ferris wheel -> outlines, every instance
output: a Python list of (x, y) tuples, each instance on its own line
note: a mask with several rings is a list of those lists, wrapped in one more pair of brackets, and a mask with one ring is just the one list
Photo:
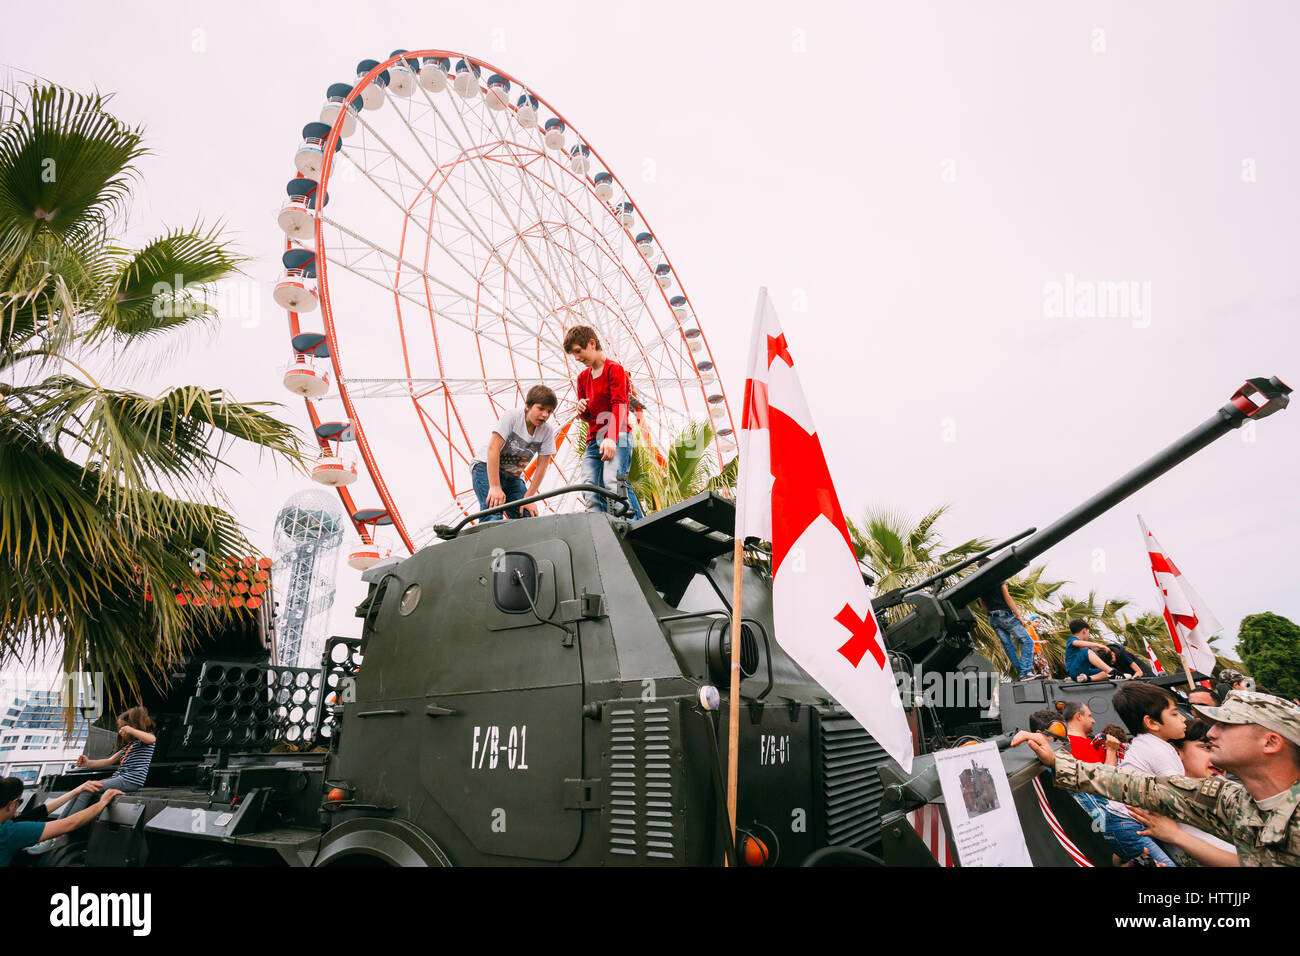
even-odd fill
[[(485, 450), (492, 425), (535, 384), (549, 385), (560, 400), (554, 418), (570, 448), (558, 450), (542, 490), (577, 481), (574, 385), (580, 366), (562, 350), (565, 330), (577, 324), (596, 328), (606, 355), (627, 368), (641, 441), (661, 450), (686, 423), (707, 420), (715, 433), (710, 453), (719, 466), (736, 453), (735, 423), (710, 348), (684, 287), (639, 206), (593, 146), (540, 93), (503, 71), (471, 56), (439, 50), (398, 51), (383, 60), (361, 60), (355, 81), (330, 85), (319, 118), (305, 124), (278, 221), (286, 237), (275, 300), (288, 311), (292, 360), (284, 374), (285, 387), (304, 398), (321, 451), (312, 478), (337, 488), (361, 541), (348, 563), (362, 569), (378, 561), (385, 546), (413, 552), (433, 537), (433, 526), (479, 510), (470, 481), (471, 461)], [(582, 507), (577, 495), (547, 499), (555, 509)]]

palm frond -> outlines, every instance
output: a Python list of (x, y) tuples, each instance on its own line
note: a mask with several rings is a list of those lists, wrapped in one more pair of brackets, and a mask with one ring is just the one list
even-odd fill
[(216, 318), (212, 284), (236, 274), (247, 257), (236, 255), (221, 238), (219, 227), (205, 231), (198, 225), (190, 229), (171, 231), (136, 251), (113, 248), (106, 253), (116, 267), (116, 274), (109, 279), (98, 317), (88, 333), (88, 342), (109, 335), (129, 341), (154, 336), (193, 323)]
[(17, 121), (0, 131), (0, 227), (30, 241), (42, 230), (68, 241), (87, 241), (99, 236), (124, 208), (135, 173), (132, 164), (146, 153), (141, 141), (142, 131), (127, 126), (105, 111), (104, 96), (79, 94), (56, 86), (31, 86), (26, 108), (18, 113)]
[(220, 464), (225, 443), (211, 439), (241, 439), (305, 468), (306, 460), (298, 430), (261, 410), (279, 406), (275, 403), (242, 404), (226, 400), (222, 390), (207, 390), (197, 386), (181, 386), (152, 399), (134, 392), (97, 387), (66, 376), (50, 380), (49, 399), (36, 411), (51, 433), (74, 444), (84, 453), (87, 464), (101, 474), (105, 483), (123, 488), (128, 506), (137, 492), (160, 488), (189, 488), (210, 478)]

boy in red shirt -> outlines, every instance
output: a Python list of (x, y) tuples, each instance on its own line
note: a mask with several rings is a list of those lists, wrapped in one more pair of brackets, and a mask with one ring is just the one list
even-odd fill
[[(582, 481), (601, 486), (617, 491), (617, 475), (627, 473), (630, 468), (633, 444), (632, 429), (629, 412), (629, 385), (626, 372), (621, 365), (605, 357), (597, 334), (592, 327), (578, 326), (567, 330), (563, 345), (566, 352), (586, 367), (579, 375), (576, 384), (577, 408), (587, 427), (587, 443), (582, 462)], [(586, 500), (588, 510), (608, 512), (608, 498), (588, 493)], [(638, 501), (629, 484), (628, 493), (634, 519), (644, 516)]]

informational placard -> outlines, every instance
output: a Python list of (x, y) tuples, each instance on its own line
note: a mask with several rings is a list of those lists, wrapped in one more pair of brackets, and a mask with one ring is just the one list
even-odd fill
[(962, 867), (1028, 866), (1032, 864), (1015, 807), (1009, 783), (995, 742), (989, 742), (941, 751), (935, 753), (935, 764), (948, 812), (952, 842)]

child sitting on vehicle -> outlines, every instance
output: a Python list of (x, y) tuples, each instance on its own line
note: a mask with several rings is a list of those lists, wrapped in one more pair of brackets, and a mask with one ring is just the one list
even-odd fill
[[(157, 738), (150, 732), (156, 728), (145, 707), (136, 706), (119, 715), (117, 719), (119, 750), (107, 758), (91, 759), (82, 754), (77, 757), (77, 767), (83, 769), (102, 769), (110, 767), (120, 767), (115, 773), (102, 781), (102, 789), (125, 793), (133, 792), (144, 786)], [(97, 796), (88, 788), (76, 796), (63, 815), (64, 819), (70, 818), (93, 803)], [(38, 843), (29, 852), (35, 854), (46, 852), (66, 836), (61, 836)]]
[(1081, 682), (1106, 680), (1112, 675), (1112, 669), (1097, 652), (1107, 650), (1104, 644), (1092, 641), (1089, 629), (1085, 622), (1076, 618), (1069, 625), (1071, 635), (1066, 644), (1066, 666), (1067, 678)]

